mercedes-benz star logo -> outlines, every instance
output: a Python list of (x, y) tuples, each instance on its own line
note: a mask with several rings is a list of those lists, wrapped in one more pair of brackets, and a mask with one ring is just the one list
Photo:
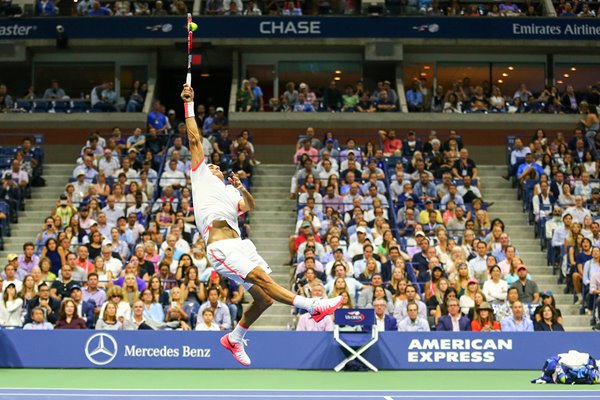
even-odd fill
[(117, 342), (111, 335), (104, 333), (98, 333), (91, 336), (87, 341), (85, 345), (85, 354), (88, 360), (92, 363), (99, 366), (108, 364), (116, 357), (118, 350)]

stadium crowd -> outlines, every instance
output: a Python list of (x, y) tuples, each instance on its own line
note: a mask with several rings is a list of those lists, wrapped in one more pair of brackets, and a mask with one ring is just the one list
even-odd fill
[(413, 80), (406, 90), (406, 99), (409, 111), (414, 112), (421, 112), (425, 111), (451, 113), (532, 113), (573, 114), (580, 113), (585, 115), (600, 104), (600, 88), (597, 83), (589, 85), (585, 93), (577, 93), (571, 85), (565, 85), (563, 92), (555, 86), (548, 86), (540, 93), (533, 94), (524, 82), (513, 94), (502, 93), (500, 86), (493, 85), (488, 81), (484, 81), (477, 85), (473, 84), (470, 79), (467, 77), (453, 84), (451, 88), (446, 88), (438, 84), (434, 90), (430, 90), (425, 79)]
[(30, 112), (39, 113), (48, 112), (59, 113), (66, 112), (70, 113), (87, 112), (115, 112), (119, 111), (134, 112), (141, 112), (145, 101), (147, 90), (147, 84), (138, 80), (134, 81), (131, 89), (126, 91), (126, 96), (120, 97), (114, 89), (114, 82), (109, 80), (103, 82), (99, 85), (93, 87), (88, 95), (82, 92), (77, 97), (69, 94), (60, 84), (59, 80), (53, 79), (48, 87), (42, 92), (37, 91), (32, 84), (22, 96), (15, 96), (10, 94), (5, 84), (0, 84), (0, 112)]
[(580, 314), (592, 315), (591, 324), (599, 329), (598, 301), (600, 290), (600, 223), (598, 222), (600, 206), (600, 181), (596, 135), (600, 127), (600, 122), (596, 113), (591, 113), (581, 120), (572, 137), (568, 138), (560, 131), (552, 138), (547, 137), (543, 130), (538, 130), (532, 138), (514, 138), (508, 147), (508, 173), (504, 178), (513, 180), (514, 184), (519, 186), (523, 202), (523, 208), (528, 213), (530, 223), (534, 224), (536, 234), (540, 239), (541, 248), (546, 249), (548, 262), (559, 275), (560, 281), (566, 283), (564, 293), (573, 293), (573, 302), (580, 305)]
[[(189, 178), (190, 158), (185, 123), (178, 123), (174, 135), (156, 128), (154, 117), (151, 113), (148, 117), (149, 131), (143, 135), (142, 129), (135, 129), (130, 136), (124, 136), (119, 128), (114, 128), (109, 135), (91, 134), (83, 147), (64, 192), (51, 210), (35, 240), (24, 244), (22, 254), (9, 254), (0, 279), (0, 326), (33, 329), (180, 329), (212, 330), (230, 329), (240, 317), (244, 288), (218, 276), (209, 265), (204, 243), (195, 226)], [(237, 171), (247, 187), (251, 185), (254, 149), (250, 132), (245, 129), (233, 138), (224, 127), (207, 115), (197, 115), (198, 123), (210, 128), (204, 138), (204, 153), (224, 171)], [(247, 225), (246, 216), (240, 216), (240, 222), (244, 235)]]
[[(502, 219), (491, 219), (487, 209), (494, 204), (483, 201), (477, 166), (456, 131), (450, 131), (444, 139), (434, 131), (425, 141), (411, 131), (402, 137), (393, 130), (380, 130), (377, 136), (349, 137), (343, 143), (329, 131), (319, 138), (312, 127), (299, 138), (293, 159), (298, 168), (292, 180), (290, 197), (298, 199), (298, 218), (289, 247), (295, 287), (297, 292), (345, 296), (344, 308), (374, 308), (379, 329), (409, 331), (450, 330), (556, 331), (563, 330), (561, 313), (551, 291), (540, 290), (518, 253), (518, 245), (511, 242)], [(304, 314), (298, 318), (298, 330), (330, 330), (332, 325), (327, 318), (317, 325)]]

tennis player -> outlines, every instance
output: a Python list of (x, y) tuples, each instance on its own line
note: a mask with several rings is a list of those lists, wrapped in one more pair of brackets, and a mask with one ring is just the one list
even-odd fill
[(250, 293), (254, 300), (232, 332), (223, 336), (220, 341), (225, 348), (231, 351), (235, 359), (244, 366), (250, 365), (251, 361), (245, 351), (246, 344), (244, 337), (248, 329), (273, 302), (274, 300), (303, 309), (309, 312), (314, 320), (318, 322), (338, 308), (343, 300), (341, 296), (330, 299), (320, 299), (298, 296), (279, 285), (270, 277), (271, 270), (267, 263), (258, 253), (253, 243), (249, 240), (241, 240), (238, 222), (238, 216), (255, 208), (255, 199), (242, 185), (237, 175), (231, 174), (226, 185), (222, 171), (218, 166), (206, 163), (202, 142), (202, 138), (194, 117), (194, 90), (185, 83), (180, 97), (184, 100), (185, 118), (192, 160), (191, 177), (195, 222), (207, 245), (207, 254), (212, 265), (218, 273), (244, 286)]

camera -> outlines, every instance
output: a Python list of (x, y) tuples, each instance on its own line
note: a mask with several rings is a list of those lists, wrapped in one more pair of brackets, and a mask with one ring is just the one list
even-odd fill
[(57, 33), (61, 34), (64, 33), (65, 30), (63, 26), (61, 25), (57, 25), (56, 28)]
[(306, 278), (298, 278), (296, 281), (296, 285), (301, 286), (303, 286), (307, 284), (308, 282)]

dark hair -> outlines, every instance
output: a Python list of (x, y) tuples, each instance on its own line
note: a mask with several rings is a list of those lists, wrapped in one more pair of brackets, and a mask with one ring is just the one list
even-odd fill
[(33, 242), (26, 242), (25, 244), (24, 242), (22, 249), (23, 247), (23, 251), (24, 250), (28, 247), (30, 246), (35, 248), (35, 246)]
[(546, 304), (544, 305), (543, 305), (540, 312), (540, 316), (542, 317), (542, 321), (544, 321), (544, 319), (543, 314), (546, 308), (550, 309), (552, 313), (552, 317), (551, 320), (552, 324), (557, 323), (557, 320), (558, 316), (555, 308), (551, 305)]

